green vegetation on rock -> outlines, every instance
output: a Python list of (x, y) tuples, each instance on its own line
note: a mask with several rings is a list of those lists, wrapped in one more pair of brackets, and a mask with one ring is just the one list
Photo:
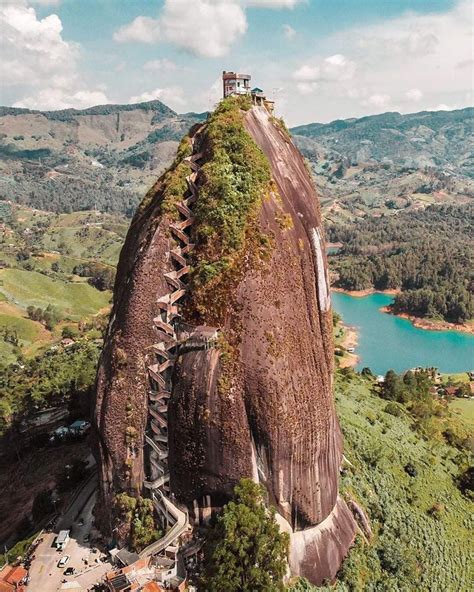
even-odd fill
[(261, 201), (269, 191), (271, 178), (269, 162), (244, 127), (244, 113), (252, 106), (249, 97), (229, 97), (221, 102), (209, 119), (204, 134), (204, 140), (207, 148), (205, 161), (201, 168), (202, 182), (195, 210), (196, 220), (193, 230), (197, 247), (194, 254), (193, 271), (191, 276), (193, 295), (191, 306), (199, 313), (214, 311), (214, 320), (218, 314), (220, 299), (215, 295), (228, 292), (236, 273), (242, 270), (242, 253), (250, 254), (268, 245), (268, 237), (264, 237), (253, 227)]
[(124, 493), (116, 494), (115, 500), (114, 511), (129, 534), (128, 545), (132, 550), (139, 552), (161, 536), (160, 532), (155, 529), (155, 523), (153, 515), (153, 504), (151, 499), (140, 497), (134, 497)]

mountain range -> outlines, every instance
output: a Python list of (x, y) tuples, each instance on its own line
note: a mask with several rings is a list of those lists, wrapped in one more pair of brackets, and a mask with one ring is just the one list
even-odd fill
[[(179, 140), (192, 125), (205, 120), (208, 113), (177, 113), (158, 100), (130, 105), (103, 105), (82, 110), (40, 111), (0, 106), (0, 199), (9, 200), (40, 209), (62, 212), (90, 209), (119, 212), (131, 217), (141, 197), (173, 160)], [(338, 120), (327, 124), (316, 123), (295, 127), (290, 130), (296, 144), (310, 163), (321, 197), (325, 216), (361, 217), (389, 213), (401, 208), (419, 208), (434, 202), (465, 201), (474, 194), (474, 159), (471, 140), (474, 117), (474, 108), (452, 111), (424, 112), (406, 115), (387, 113), (355, 119)]]

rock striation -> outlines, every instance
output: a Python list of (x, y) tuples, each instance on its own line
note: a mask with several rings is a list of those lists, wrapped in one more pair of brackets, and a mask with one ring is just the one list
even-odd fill
[[(264, 483), (281, 525), (291, 536), (290, 569), (317, 584), (334, 577), (355, 536), (356, 522), (338, 491), (338, 477), (342, 459), (342, 439), (332, 396), (333, 366), (332, 318), (324, 238), (318, 198), (303, 159), (282, 125), (263, 108), (226, 99), (209, 121), (194, 127), (170, 170), (154, 185), (134, 218), (119, 261), (112, 314), (98, 373), (95, 412), (96, 453), (101, 473), (98, 517), (103, 531), (126, 537), (113, 512), (115, 494), (125, 492), (138, 497), (151, 482), (160, 486), (159, 497), (168, 501), (157, 508), (167, 512), (170, 502), (186, 518), (189, 528), (203, 523), (230, 498), (234, 485), (243, 475)], [(168, 368), (169, 392), (163, 412), (166, 422), (166, 466), (166, 483), (160, 477), (148, 446), (154, 427), (149, 393), (157, 389), (149, 370), (158, 343), (164, 343), (163, 302), (182, 285), (181, 298), (166, 309), (174, 341), (172, 362), (156, 367)], [(173, 228), (181, 224), (186, 236), (180, 237), (190, 259), (179, 263), (187, 272), (176, 279), (176, 257), (169, 256), (180, 238)], [(197, 200), (187, 212), (181, 205), (189, 193), (189, 175), (194, 169)], [(242, 187), (248, 187), (259, 197), (248, 201)]]

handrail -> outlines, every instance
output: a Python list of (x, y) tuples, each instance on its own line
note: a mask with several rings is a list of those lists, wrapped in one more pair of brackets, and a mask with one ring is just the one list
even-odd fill
[[(165, 496), (160, 491), (161, 498), (166, 508), (166, 510), (176, 518), (176, 522), (166, 534), (162, 538), (146, 547), (139, 555), (141, 558), (159, 553), (172, 543), (184, 533), (188, 526), (188, 513), (183, 511), (178, 508)], [(159, 503), (154, 494), (153, 495), (153, 502), (156, 507)]]

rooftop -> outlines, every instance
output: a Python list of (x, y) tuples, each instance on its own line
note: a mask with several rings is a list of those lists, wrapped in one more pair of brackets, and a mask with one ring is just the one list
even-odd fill
[(223, 71), (223, 79), (242, 79), (249, 80), (251, 79), (251, 75), (247, 74), (238, 73), (230, 71), (229, 72)]
[(22, 566), (18, 566), (14, 567), (10, 565), (5, 565), (0, 571), (0, 592), (5, 592), (16, 591), (21, 592), (26, 589), (19, 583), (27, 576), (28, 572)]
[(59, 543), (64, 543), (69, 537), (70, 531), (68, 530), (61, 530), (58, 535), (56, 541), (57, 545)]

